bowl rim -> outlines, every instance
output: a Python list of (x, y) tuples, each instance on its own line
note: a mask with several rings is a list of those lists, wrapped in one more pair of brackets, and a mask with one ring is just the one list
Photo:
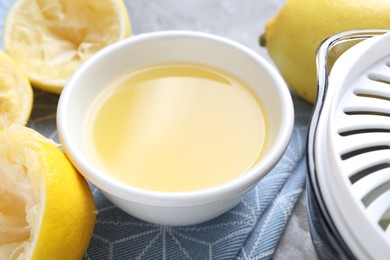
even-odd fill
[[(144, 33), (117, 42), (104, 48), (83, 63), (74, 73), (65, 86), (60, 96), (57, 111), (57, 125), (58, 133), (63, 149), (72, 163), (83, 176), (97, 187), (111, 194), (121, 198), (142, 204), (158, 206), (162, 207), (169, 206), (173, 207), (188, 206), (192, 206), (215, 202), (230, 196), (234, 196), (246, 192), (253, 186), (276, 165), (283, 155), (290, 141), (294, 123), (294, 109), (291, 95), (289, 89), (276, 68), (271, 65), (266, 59), (247, 47), (235, 41), (216, 35), (208, 33), (192, 31), (164, 31)], [(67, 123), (67, 107), (76, 84), (81, 75), (93, 64), (98, 61), (103, 57), (124, 47), (144, 41), (149, 41), (160, 38), (177, 38), (179, 37), (201, 38), (207, 40), (216, 42), (237, 50), (248, 57), (264, 70), (272, 80), (279, 97), (282, 101), (281, 110), (284, 117), (283, 122), (283, 130), (279, 132), (275, 142), (267, 153), (260, 162), (253, 166), (250, 170), (231, 180), (213, 187), (199, 190), (182, 192), (165, 192), (142, 189), (125, 184), (98, 172), (96, 168), (92, 167), (90, 163), (84, 160), (85, 156), (79, 151), (75, 147), (70, 139), (69, 130), (70, 126)]]

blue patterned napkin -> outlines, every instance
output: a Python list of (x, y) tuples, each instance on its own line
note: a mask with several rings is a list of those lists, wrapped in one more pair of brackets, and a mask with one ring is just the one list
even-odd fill
[[(306, 176), (305, 152), (307, 125), (312, 107), (294, 96), (295, 114), (295, 124), (290, 145), (278, 165), (265, 177), (258, 184), (236, 207), (218, 218), (199, 225), (179, 227), (170, 227), (156, 225), (139, 220), (123, 212), (108, 201), (98, 189), (90, 184), (98, 210), (96, 226), (85, 259), (267, 259), (271, 258), (299, 196), (303, 190)], [(46, 136), (59, 142), (56, 130), (55, 120), (58, 96), (35, 90), (34, 107), (28, 125)], [(13, 0), (0, 0), (0, 37), (3, 24), (4, 17)]]

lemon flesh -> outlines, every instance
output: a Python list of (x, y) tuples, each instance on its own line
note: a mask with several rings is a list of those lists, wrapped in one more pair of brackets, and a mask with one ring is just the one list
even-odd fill
[(306, 1), (308, 0), (287, 0), (286, 4), (280, 10), (266, 25), (265, 40), (265, 44), (269, 53), (275, 64), (290, 87), (296, 91), (299, 95), (310, 103), (314, 103), (317, 95), (316, 68), (316, 51), (322, 41), (333, 35), (344, 31), (364, 29), (390, 29), (390, 1), (378, 0), (336, 0), (332, 1), (326, 0)]
[(4, 128), (5, 121), (10, 124), (17, 123), (26, 124), (31, 113), (33, 101), (33, 93), (32, 88), (28, 80), (11, 58), (0, 50), (0, 130)]
[(11, 57), (15, 59), (29, 78), (33, 85), (54, 93), (60, 93), (65, 83), (80, 64), (102, 48), (130, 35), (130, 24), (126, 8), (121, 0), (19, 0), (14, 3), (6, 17), (4, 31), (4, 48)]
[(96, 211), (92, 195), (86, 182), (76, 171), (60, 149), (53, 143), (32, 129), (16, 125), (11, 126), (0, 133), (0, 259), (81, 259), (87, 249), (92, 233), (96, 216)]

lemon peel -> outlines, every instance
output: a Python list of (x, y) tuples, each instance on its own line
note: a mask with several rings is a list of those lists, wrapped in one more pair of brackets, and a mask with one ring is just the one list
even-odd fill
[(4, 128), (4, 122), (8, 122), (8, 124), (18, 123), (22, 124), (26, 124), (30, 116), (33, 103), (33, 90), (27, 78), (18, 66), (7, 54), (0, 50), (0, 130)]
[(79, 65), (98, 51), (103, 48), (130, 35), (130, 22), (126, 8), (122, 0), (18, 0), (11, 6), (5, 21), (3, 37), (5, 50), (21, 67), (28, 77), (33, 85), (44, 90), (55, 93), (60, 93), (69, 78)]
[(55, 143), (29, 128), (18, 125), (12, 125), (0, 132), (0, 259), (81, 259), (85, 253), (92, 234), (96, 217), (96, 210), (91, 192), (88, 185), (81, 175), (75, 170), (64, 154)]
[(376, 0), (367, 1), (363, 0), (318, 0), (314, 1), (298, 0), (288, 0), (285, 4), (275, 16), (267, 22), (265, 34), (260, 39), (262, 45), (265, 45), (273, 61), (290, 87), (296, 91), (302, 98), (311, 103), (314, 103), (317, 95), (316, 72), (316, 51), (322, 41), (333, 35), (344, 31), (366, 29), (390, 29), (390, 1)]

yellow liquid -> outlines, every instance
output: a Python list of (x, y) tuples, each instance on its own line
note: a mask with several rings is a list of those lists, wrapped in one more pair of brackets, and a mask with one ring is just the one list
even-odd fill
[(208, 188), (231, 180), (244, 173), (260, 160), (265, 149), (267, 131), (266, 118), (261, 105), (244, 83), (228, 74), (202, 65), (179, 63), (167, 63), (130, 72), (121, 77), (106, 88), (96, 98), (90, 108), (86, 129), (87, 144), (92, 156), (109, 175), (128, 184), (139, 188), (158, 191), (173, 192), (191, 191)]

